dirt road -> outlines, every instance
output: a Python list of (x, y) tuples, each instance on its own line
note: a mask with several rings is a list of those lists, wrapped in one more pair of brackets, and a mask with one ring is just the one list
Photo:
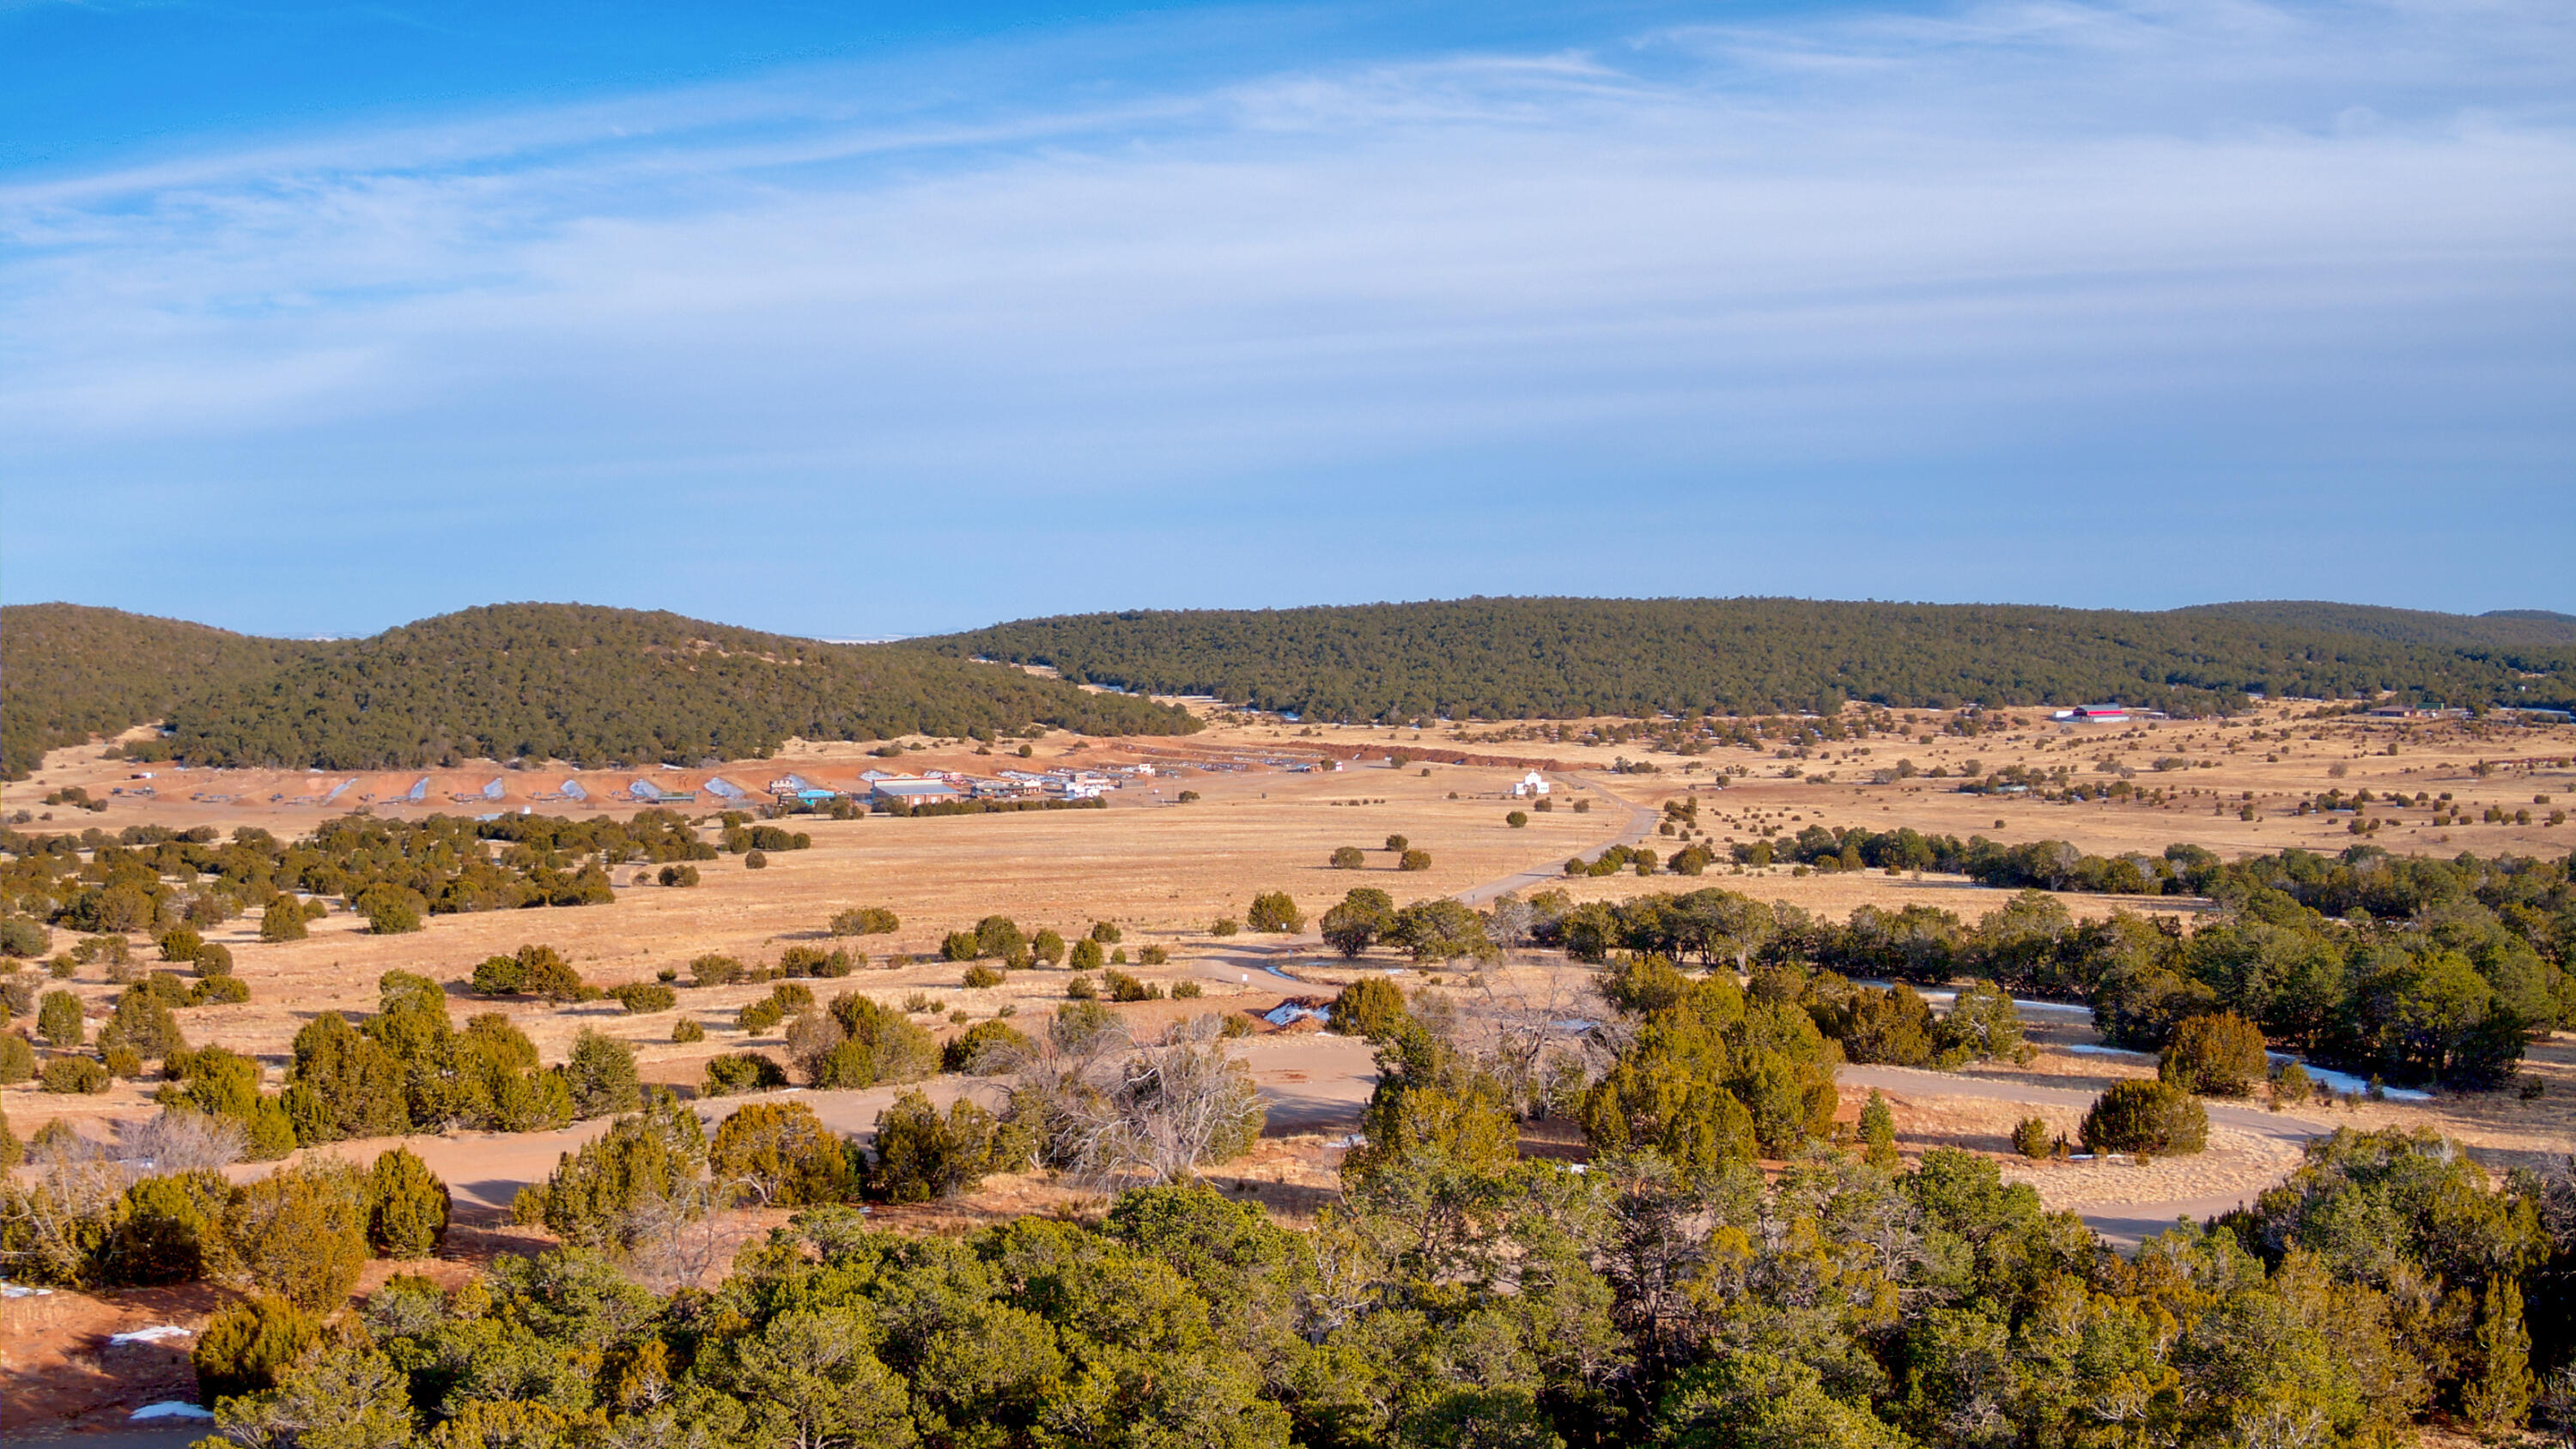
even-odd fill
[[(1612, 792), (1594, 779), (1579, 780), (1569, 776), (1558, 776), (1564, 783), (1584, 785), (1614, 804), (1631, 811), (1627, 827), (1609, 842), (1577, 853), (1577, 859), (1594, 860), (1613, 845), (1635, 845), (1656, 833), (1660, 815), (1654, 807), (1641, 806)], [(1562, 857), (1458, 892), (1455, 898), (1470, 906), (1483, 905), (1506, 893), (1540, 887), (1564, 879)]]
[[(2006, 1080), (1899, 1067), (1844, 1065), (1837, 1076), (1841, 1085), (1880, 1089), (1893, 1098), (1969, 1098), (2080, 1113), (2096, 1096), (2094, 1089), (2055, 1087), (2022, 1080)], [(2131, 1246), (2187, 1217), (2196, 1222), (2251, 1203), (2251, 1192), (2230, 1192), (2091, 1205), (2078, 1209), (2093, 1230), (2117, 1245)], [(2254, 1107), (2208, 1102), (2206, 1106), (2213, 1130), (2231, 1131), (2296, 1154), (2309, 1139), (2325, 1135), (2332, 1129), (2307, 1120)], [(2137, 1169), (2107, 1164), (2081, 1171), (2120, 1173)]]

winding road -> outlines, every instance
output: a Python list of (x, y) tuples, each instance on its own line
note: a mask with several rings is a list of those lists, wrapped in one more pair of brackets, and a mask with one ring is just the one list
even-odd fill
[[(1613, 792), (1594, 779), (1583, 779), (1568, 775), (1554, 775), (1559, 782), (1590, 789), (1613, 804), (1631, 811), (1626, 829), (1611, 840), (1578, 854), (1577, 858), (1592, 862), (1612, 846), (1636, 844), (1656, 834), (1661, 814), (1655, 807), (1642, 806)], [(1483, 905), (1506, 893), (1541, 886), (1564, 879), (1562, 859), (1556, 860), (1458, 892), (1454, 898), (1471, 906)]]

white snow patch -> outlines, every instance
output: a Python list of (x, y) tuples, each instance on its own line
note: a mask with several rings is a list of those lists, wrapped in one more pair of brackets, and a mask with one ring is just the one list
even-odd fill
[(173, 1338), (193, 1337), (193, 1331), (181, 1327), (162, 1325), (111, 1335), (110, 1344), (146, 1344)]
[(196, 1404), (182, 1401), (162, 1401), (135, 1410), (129, 1416), (129, 1421), (170, 1420), (211, 1420), (214, 1416), (210, 1411)]
[[(2351, 1074), (2301, 1061), (2302, 1066), (2313, 1084), (2329, 1087), (2341, 1094), (2367, 1094), (2369, 1082)], [(2428, 1102), (2433, 1094), (2427, 1091), (2383, 1085), (2382, 1093), (2389, 1100)], [(2284, 1053), (2266, 1053), (2275, 1066), (2296, 1059)]]

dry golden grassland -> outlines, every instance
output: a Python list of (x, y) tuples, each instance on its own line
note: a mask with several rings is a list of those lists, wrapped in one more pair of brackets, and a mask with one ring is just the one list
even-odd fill
[[(1356, 884), (1383, 887), (1401, 901), (1464, 890), (1625, 838), (1632, 809), (1693, 795), (1715, 846), (1817, 824), (2068, 841), (2089, 852), (2153, 851), (2187, 840), (2233, 855), (2294, 845), (2333, 852), (2353, 842), (2340, 817), (2291, 818), (2290, 799), (2327, 789), (2450, 793), (2473, 814), (2487, 803), (2547, 813), (2576, 791), (2575, 753), (2576, 731), (2297, 721), (2301, 707), (2269, 706), (2244, 721), (2060, 727), (2022, 709), (2023, 727), (1968, 739), (1939, 732), (1947, 716), (1917, 712), (1920, 732), (1783, 759), (1727, 747), (1686, 759), (1644, 748), (1490, 738), (1495, 732), (1282, 726), (1216, 710), (1209, 730), (1183, 740), (1037, 741), (1031, 759), (928, 739), (891, 762), (854, 745), (791, 742), (777, 758), (708, 770), (584, 771), (593, 803), (537, 803), (568, 771), (433, 770), (426, 806), (391, 805), (424, 771), (366, 775), (334, 804), (401, 818), (522, 806), (549, 813), (631, 813), (605, 799), (636, 777), (690, 789), (716, 774), (754, 792), (786, 770), (842, 785), (870, 766), (904, 771), (1285, 759), (1323, 743), (1380, 756), (1303, 774), (1264, 765), (1135, 779), (1102, 810), (915, 819), (795, 820), (815, 848), (774, 854), (761, 872), (730, 856), (707, 865), (695, 889), (635, 885), (638, 869), (620, 869), (614, 906), (435, 917), (423, 934), (375, 938), (351, 915), (331, 915), (302, 943), (260, 944), (248, 918), (211, 934), (231, 948), (253, 1000), (182, 1013), (188, 1034), (281, 1060), (296, 1029), (321, 1010), (371, 1011), (379, 974), (395, 967), (457, 981), (485, 956), (548, 942), (600, 986), (643, 980), (711, 951), (765, 963), (791, 944), (840, 944), (884, 957), (932, 955), (941, 936), (994, 912), (1073, 936), (1100, 918), (1122, 926), (1126, 951), (1161, 943), (1172, 963), (1129, 970), (1165, 985), (1197, 979), (1212, 998), (1265, 1005), (1296, 986), (1260, 972), (1265, 945), (1250, 935), (1219, 939), (1208, 928), (1264, 890), (1287, 890), (1311, 916)], [(34, 780), (9, 784), (0, 807), (37, 815), (21, 829), (114, 829), (137, 822), (302, 831), (327, 814), (305, 798), (349, 777), (267, 771), (180, 771), (107, 760), (92, 746), (54, 752)], [(1580, 900), (1718, 884), (1839, 918), (1860, 904), (1934, 904), (1973, 920), (2004, 896), (1955, 878), (1718, 870), (1698, 880), (1627, 875), (1562, 883)], [(745, 1043), (728, 1029), (733, 1011), (765, 986), (683, 991), (679, 1013), (627, 1018), (606, 1002), (557, 1011), (529, 1004), (458, 1007), (509, 1010), (551, 1058), (586, 1024), (638, 1041), (652, 1076), (679, 1081), (706, 1055)], [(1864, 783), (1902, 758), (1918, 770), (2073, 765), (2078, 779), (2108, 780), (2107, 760), (2165, 800), (2067, 805), (1956, 793), (1940, 780)], [(1001, 987), (964, 991), (955, 965), (927, 961), (897, 969), (872, 968), (822, 990), (864, 989), (893, 1004), (920, 990), (976, 1020), (1062, 999), (1062, 973), (1018, 973)], [(2430, 812), (2408, 806), (2373, 841), (2397, 851), (2563, 852), (2576, 847), (2576, 827), (2423, 824)], [(1461, 750), (1598, 767), (1619, 756), (1656, 762), (1653, 774), (1560, 773), (1551, 809), (1515, 829), (1503, 822), (1520, 766), (1384, 763), (1384, 750)], [(141, 1087), (123, 1084), (102, 1098), (45, 1098), (21, 1086), (0, 1095), (21, 1130), (52, 1114), (129, 1115), (146, 1107)], [(889, 906), (905, 923), (898, 934), (826, 942), (821, 930), (837, 909)], [(2191, 914), (2190, 902), (2069, 896), (2079, 916), (2121, 909)], [(1432, 855), (1430, 870), (1398, 873), (1382, 842), (1396, 832)], [(104, 813), (40, 805), (43, 794), (70, 784), (111, 800)], [(677, 1014), (711, 1027), (704, 1046), (669, 1045)], [(102, 1012), (115, 989), (87, 967), (74, 986)], [(1327, 869), (1328, 853), (1345, 844), (1368, 852), (1364, 871)], [(506, 787), (500, 806), (451, 802), (498, 777)], [(1311, 936), (1288, 954), (1319, 963)], [(2249, 789), (2262, 819), (2237, 817)], [(1668, 855), (1679, 839), (1647, 836)]]

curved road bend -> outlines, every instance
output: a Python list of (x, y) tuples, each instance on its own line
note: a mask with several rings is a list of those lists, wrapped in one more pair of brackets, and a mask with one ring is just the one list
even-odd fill
[[(1641, 806), (1609, 790), (1596, 779), (1582, 780), (1569, 775), (1554, 775), (1557, 780), (1590, 788), (1613, 804), (1626, 807), (1632, 812), (1625, 830), (1608, 842), (1577, 854), (1577, 858), (1592, 862), (1613, 845), (1634, 845), (1656, 834), (1661, 814), (1655, 807)], [(1471, 906), (1482, 905), (1506, 893), (1563, 880), (1562, 858), (1457, 893), (1455, 899)]]
[[(1998, 1080), (1907, 1068), (1847, 1065), (1839, 1069), (1837, 1082), (1914, 1097), (1963, 1097), (2080, 1109), (2089, 1107), (2097, 1093), (2086, 1089), (2050, 1087), (2031, 1082)], [(2252, 1191), (2194, 1197), (2098, 1205), (2080, 1211), (2087, 1225), (2107, 1240), (2126, 1248), (2174, 1225), (2177, 1217), (2200, 1221), (2251, 1203)], [(2328, 1135), (2331, 1129), (2257, 1108), (2211, 1102), (2205, 1103), (2211, 1122), (2300, 1149), (2312, 1138)]]

